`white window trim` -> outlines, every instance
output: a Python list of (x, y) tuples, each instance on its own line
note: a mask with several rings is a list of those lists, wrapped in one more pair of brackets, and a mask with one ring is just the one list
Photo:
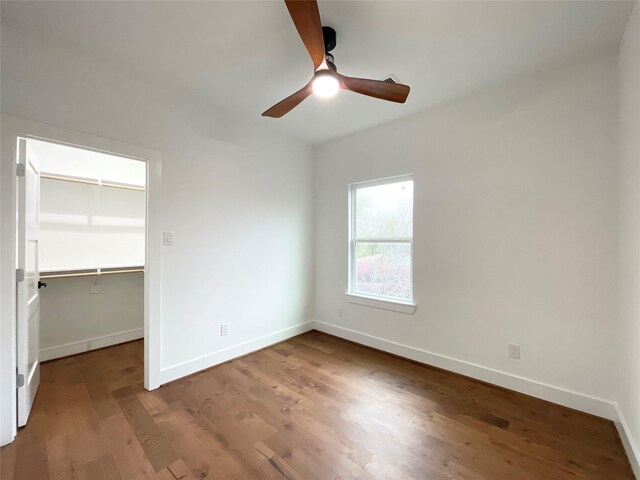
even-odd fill
[(403, 302), (399, 300), (391, 300), (385, 297), (366, 296), (361, 294), (351, 293), (347, 292), (345, 295), (349, 303), (387, 310), (408, 314), (413, 314), (418, 306), (412, 302)]
[[(413, 314), (417, 306), (415, 302), (414, 289), (414, 260), (413, 235), (409, 238), (356, 238), (355, 210), (356, 206), (356, 197), (355, 193), (357, 189), (413, 180), (413, 174), (407, 174), (375, 180), (353, 183), (349, 185), (349, 192), (348, 239), (349, 243), (348, 250), (348, 288), (346, 294), (348, 302), (405, 313)], [(411, 261), (410, 269), (412, 298), (408, 300), (360, 293), (355, 290), (356, 280), (355, 276), (356, 246), (356, 242), (395, 243), (408, 243), (410, 247)], [(412, 209), (412, 224), (414, 219), (414, 213)]]

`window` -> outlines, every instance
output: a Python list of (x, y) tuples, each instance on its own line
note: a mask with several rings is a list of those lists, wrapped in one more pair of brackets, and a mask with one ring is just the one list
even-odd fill
[(408, 176), (370, 182), (353, 184), (350, 190), (350, 216), (349, 293), (351, 294), (404, 303), (413, 303), (412, 274), (413, 214), (413, 178)]

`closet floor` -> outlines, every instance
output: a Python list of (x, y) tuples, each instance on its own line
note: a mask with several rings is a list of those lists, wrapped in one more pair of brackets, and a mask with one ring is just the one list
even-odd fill
[(0, 450), (2, 480), (115, 479), (193, 480), (198, 479), (430, 479), (510, 480), (545, 479), (633, 479), (632, 473), (613, 423), (440, 370), (419, 365), (314, 331), (148, 392), (143, 389), (143, 344), (137, 341), (42, 364), (41, 384), (30, 420), (13, 443)]

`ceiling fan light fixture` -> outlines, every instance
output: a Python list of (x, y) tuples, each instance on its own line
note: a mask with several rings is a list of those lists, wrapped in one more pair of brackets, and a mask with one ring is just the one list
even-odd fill
[(312, 89), (315, 95), (321, 97), (332, 97), (338, 92), (340, 85), (338, 80), (335, 76), (330, 73), (319, 73), (315, 78), (312, 83)]

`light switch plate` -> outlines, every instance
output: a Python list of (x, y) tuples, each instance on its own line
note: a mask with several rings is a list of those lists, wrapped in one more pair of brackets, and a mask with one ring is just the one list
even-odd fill
[(171, 246), (174, 245), (174, 236), (173, 232), (163, 232), (163, 245), (167, 246)]

